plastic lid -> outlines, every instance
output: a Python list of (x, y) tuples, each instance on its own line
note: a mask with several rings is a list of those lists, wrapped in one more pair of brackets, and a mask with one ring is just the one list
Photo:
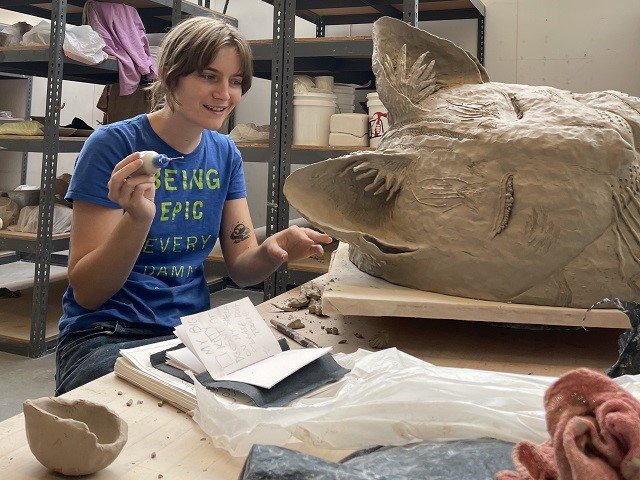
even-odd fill
[(169, 163), (170, 159), (164, 154), (158, 154), (153, 157), (152, 162), (153, 166), (156, 168), (161, 168), (166, 167)]
[(337, 98), (335, 94), (331, 93), (328, 91), (316, 91), (312, 92), (297, 93), (294, 93), (294, 98), (297, 97), (302, 98), (306, 97), (311, 98), (321, 98), (329, 100), (335, 100)]

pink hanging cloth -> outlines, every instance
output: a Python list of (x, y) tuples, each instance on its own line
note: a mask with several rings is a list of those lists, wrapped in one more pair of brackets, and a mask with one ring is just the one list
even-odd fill
[(143, 76), (150, 82), (157, 78), (155, 61), (151, 55), (146, 34), (145, 28), (136, 9), (128, 5), (117, 3), (98, 2), (93, 0), (88, 0), (84, 8), (84, 21), (90, 25), (102, 38), (107, 45), (103, 50), (109, 55), (115, 56), (118, 60), (119, 70), (120, 95), (128, 95), (136, 91)]
[(640, 480), (640, 402), (611, 379), (597, 372), (582, 367), (564, 375), (547, 389), (544, 400), (549, 440), (540, 445), (524, 441), (517, 444), (513, 452), (513, 459), (518, 471), (503, 471), (496, 474), (495, 480)]

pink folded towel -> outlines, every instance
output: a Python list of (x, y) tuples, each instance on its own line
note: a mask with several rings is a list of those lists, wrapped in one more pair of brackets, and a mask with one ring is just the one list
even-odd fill
[(539, 446), (527, 441), (519, 442), (513, 450), (513, 459), (518, 471), (503, 471), (496, 474), (495, 480), (640, 480), (640, 402), (611, 379), (597, 372), (582, 368), (563, 375), (547, 390), (544, 400), (549, 440)]

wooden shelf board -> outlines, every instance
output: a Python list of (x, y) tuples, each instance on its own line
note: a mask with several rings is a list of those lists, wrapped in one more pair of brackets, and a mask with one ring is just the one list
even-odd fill
[(269, 148), (269, 144), (267, 143), (261, 143), (241, 142), (235, 142), (236, 146), (239, 148), (265, 148), (263, 149)]
[[(291, 146), (293, 150), (322, 151), (346, 151), (377, 150), (373, 147), (351, 146), (324, 146), (302, 145), (297, 145), (295, 144)], [(269, 144), (265, 143), (236, 142), (236, 146), (239, 148), (269, 148)], [(2, 137), (0, 135), (0, 140)]]
[[(34, 233), (16, 232), (4, 229), (0, 231), (0, 237), (11, 239), (30, 241), (37, 242), (37, 234)], [(70, 233), (65, 233), (51, 235), (53, 240), (59, 240), (66, 239), (70, 238)]]
[[(0, 140), (30, 140), (43, 141), (45, 137), (41, 135), (37, 136), (15, 135), (0, 135)], [(82, 143), (86, 141), (88, 137), (68, 137), (60, 136), (59, 139), (62, 140)]]
[[(312, 9), (311, 11), (318, 15), (323, 16), (334, 16), (372, 14), (380, 14), (380, 12), (374, 8), (367, 6), (361, 7), (329, 8)], [(402, 7), (399, 12), (402, 13)]]
[[(336, 242), (324, 247), (324, 255), (320, 258), (309, 258), (289, 263), (288, 265), (288, 269), (293, 270), (320, 273), (322, 274), (327, 272), (330, 264), (332, 254), (337, 247), (337, 242)], [(216, 245), (206, 260), (207, 261), (219, 263), (224, 263), (224, 259), (219, 244)]]
[[(21, 298), (6, 298), (0, 299), (0, 339), (10, 340), (21, 343), (29, 343), (30, 338), (31, 320), (31, 312), (33, 296), (33, 289), (23, 290)], [(45, 341), (52, 340), (56, 338), (59, 332), (58, 327), (58, 321), (62, 313), (61, 299), (67, 287), (67, 281), (53, 282), (49, 287), (49, 299), (47, 313)]]
[[(50, 47), (49, 45), (18, 45), (14, 46), (10, 46), (0, 47), (0, 52), (29, 51), (48, 51)], [(108, 56), (106, 60), (112, 60), (117, 61), (117, 58), (113, 56)], [(86, 64), (89, 66), (96, 66), (101, 64)], [(71, 60), (70, 58), (65, 56), (66, 60)]]
[(293, 145), (291, 149), (296, 150), (322, 151), (372, 151), (377, 149), (373, 147), (353, 146), (321, 146), (299, 145)]
[[(295, 38), (295, 43), (306, 43), (310, 42), (319, 43), (326, 43), (347, 41), (361, 41), (365, 40), (371, 41), (373, 37), (369, 36), (344, 36), (340, 37), (301, 37)], [(271, 44), (273, 39), (258, 39), (256, 40), (249, 40), (249, 44), (257, 44), (255, 45), (264, 44)]]
[(566, 327), (593, 327), (627, 329), (630, 325), (626, 315), (615, 309), (594, 309), (587, 314), (587, 309), (522, 304), (480, 300), (441, 294), (413, 289), (396, 285), (358, 270), (348, 259), (348, 244), (340, 244), (331, 261), (329, 272), (332, 282), (325, 290), (323, 296), (323, 309), (328, 313), (337, 313), (345, 315), (404, 317), (431, 319), (442, 319), (517, 324), (555, 325)]
[[(171, 3), (167, 1), (141, 0), (110, 0), (111, 3), (120, 3), (129, 5), (137, 9), (140, 9), (143, 16), (146, 14), (145, 9), (154, 9), (154, 12), (159, 11), (156, 9), (164, 7), (168, 9), (171, 8)], [(188, 0), (183, 0), (187, 5), (183, 9), (183, 13), (188, 10), (196, 11), (202, 15), (213, 14), (221, 19), (225, 19), (230, 23), (237, 23), (237, 19), (228, 15), (224, 15), (216, 10), (206, 8)], [(45, 11), (51, 11), (53, 3), (40, 0), (24, 1), (25, 5), (33, 6)], [(67, 13), (72, 14), (82, 14), (83, 10), (82, 6), (76, 3), (76, 2), (67, 4)], [(163, 15), (154, 14), (154, 16), (162, 19)]]
[[(358, 7), (352, 6), (346, 7), (320, 8), (308, 9), (319, 16), (342, 16), (351, 15), (374, 14), (380, 14), (380, 12), (373, 7), (367, 6)], [(476, 8), (474, 4), (468, 0), (445, 0), (441, 1), (419, 2), (419, 11), (448, 10), (458, 10)], [(403, 3), (389, 2), (388, 6), (395, 8), (400, 15), (403, 11)]]
[[(289, 299), (299, 296), (300, 287), (295, 288), (256, 307), (267, 323), (272, 319), (287, 323), (298, 318), (306, 326), (298, 332), (324, 347), (333, 346), (333, 353), (352, 353), (360, 348), (371, 350), (369, 342), (378, 332), (387, 332), (389, 336), (389, 346), (439, 366), (466, 368), (527, 374), (558, 376), (575, 368), (584, 367), (602, 371), (614, 364), (617, 358), (617, 344), (621, 330), (604, 328), (518, 328), (503, 324), (467, 321), (399, 317), (349, 316), (331, 314), (327, 317), (319, 317), (303, 309), (296, 312), (283, 312), (274, 305), (283, 305)], [(332, 286), (331, 278), (329, 274), (314, 279), (315, 284)], [(339, 335), (332, 335), (325, 333), (328, 327), (337, 327)], [(291, 348), (300, 348), (296, 343), (289, 341)], [(280, 334), (273, 330), (275, 335), (280, 339)]]
[[(5, 288), (12, 291), (16, 291), (26, 289), (33, 288), (34, 284), (35, 270), (35, 266), (33, 262), (17, 261), (0, 265), (0, 288)], [(52, 283), (57, 281), (66, 280), (68, 275), (66, 267), (55, 265), (50, 266), (49, 282)]]

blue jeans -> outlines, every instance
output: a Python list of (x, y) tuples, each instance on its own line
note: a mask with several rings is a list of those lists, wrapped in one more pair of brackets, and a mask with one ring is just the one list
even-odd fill
[(113, 371), (115, 362), (119, 354), (120, 349), (130, 348), (175, 338), (175, 336), (157, 328), (132, 327), (118, 321), (112, 320), (96, 322), (84, 330), (70, 332), (59, 340), (56, 355), (56, 396), (60, 395), (94, 380)]

